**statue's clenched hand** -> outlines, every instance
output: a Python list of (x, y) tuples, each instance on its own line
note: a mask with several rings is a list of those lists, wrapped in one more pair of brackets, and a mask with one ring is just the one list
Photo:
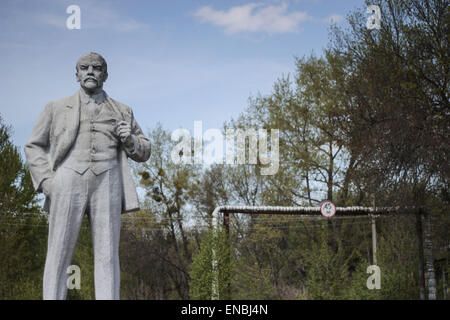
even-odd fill
[(128, 123), (124, 121), (120, 121), (117, 125), (116, 132), (122, 142), (127, 147), (133, 147), (133, 140), (131, 136), (131, 125)]

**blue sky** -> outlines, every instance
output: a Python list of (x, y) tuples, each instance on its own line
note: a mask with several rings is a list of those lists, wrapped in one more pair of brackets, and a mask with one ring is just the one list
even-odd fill
[[(89, 0), (78, 1), (50, 0), (37, 1), (1, 0), (0, 5), (0, 67), (2, 71), (0, 81), (0, 112), (5, 122), (14, 128), (14, 144), (23, 148), (40, 113), (49, 101), (73, 94), (79, 87), (75, 79), (75, 63), (84, 52), (95, 51), (103, 55), (108, 63), (109, 78), (104, 87), (110, 96), (132, 107), (137, 120), (146, 133), (159, 122), (170, 131), (180, 127), (193, 131), (194, 120), (203, 120), (203, 130), (210, 128), (221, 128), (224, 122), (236, 117), (247, 107), (248, 98), (259, 93), (268, 94), (277, 78), (294, 71), (294, 57), (308, 55), (313, 51), (319, 55), (327, 43), (330, 20), (343, 25), (347, 13), (358, 7), (364, 7), (364, 0), (333, 1), (329, 0), (254, 1), (158, 0), (147, 1)], [(81, 10), (81, 30), (66, 29), (68, 5), (78, 5)]]

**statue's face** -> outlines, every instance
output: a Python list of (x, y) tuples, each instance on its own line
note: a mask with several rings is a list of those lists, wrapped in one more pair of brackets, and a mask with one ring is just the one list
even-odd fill
[(107, 73), (103, 66), (101, 60), (97, 56), (93, 55), (88, 55), (80, 59), (77, 66), (77, 80), (84, 89), (90, 92), (94, 92), (97, 90), (102, 88), (104, 83), (107, 78)]

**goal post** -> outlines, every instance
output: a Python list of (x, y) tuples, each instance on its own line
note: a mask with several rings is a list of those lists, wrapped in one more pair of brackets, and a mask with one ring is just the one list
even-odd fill
[[(227, 233), (229, 233), (229, 215), (238, 213), (245, 214), (299, 215), (304, 216), (322, 216), (320, 207), (278, 206), (235, 206), (226, 205), (216, 207), (212, 214), (212, 224), (214, 236), (217, 236), (218, 224), (223, 213), (223, 224)], [(372, 233), (376, 232), (374, 226), (376, 217), (381, 216), (385, 216), (401, 214), (417, 214), (422, 215), (425, 209), (416, 207), (372, 207), (352, 206), (350, 207), (335, 207), (336, 211), (335, 216), (329, 219), (350, 216), (367, 216), (372, 218)], [(216, 300), (220, 299), (219, 290), (219, 284), (218, 263), (215, 250), (213, 245), (212, 252), (212, 269), (213, 273), (212, 288), (212, 294), (211, 299)], [(372, 234), (374, 260), (376, 249), (376, 241), (375, 234)], [(428, 246), (431, 247), (430, 239), (426, 239), (429, 241)], [(435, 277), (430, 274), (433, 279)]]

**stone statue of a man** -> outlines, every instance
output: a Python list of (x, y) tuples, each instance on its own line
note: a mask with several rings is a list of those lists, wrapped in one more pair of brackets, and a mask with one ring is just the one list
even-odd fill
[(119, 299), (120, 287), (119, 250), (120, 219), (121, 213), (138, 210), (139, 206), (136, 190), (127, 161), (128, 157), (139, 162), (145, 162), (150, 156), (150, 143), (135, 120), (131, 108), (110, 98), (103, 90), (103, 84), (108, 76), (106, 62), (101, 55), (92, 52), (82, 56), (78, 61), (76, 67), (76, 77), (81, 87), (74, 95), (48, 103), (39, 118), (25, 147), (25, 152), (35, 189), (46, 196), (44, 207), (49, 213), (49, 226), (48, 245), (43, 284), (43, 299), (65, 299), (67, 294), (67, 269), (71, 263), (83, 216), (87, 212), (91, 224), (95, 271), (94, 270), (96, 299)]

